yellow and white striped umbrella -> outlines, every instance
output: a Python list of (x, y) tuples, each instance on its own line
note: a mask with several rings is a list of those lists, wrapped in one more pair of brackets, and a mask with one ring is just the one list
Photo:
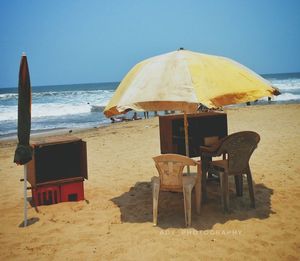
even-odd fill
[(230, 59), (223, 57), (203, 54), (185, 50), (179, 50), (144, 60), (133, 67), (121, 82), (110, 101), (105, 108), (104, 113), (107, 117), (123, 113), (130, 109), (137, 111), (179, 110), (187, 112), (194, 112), (199, 104), (201, 103), (210, 108), (233, 104), (242, 103), (255, 100), (266, 96), (270, 96), (278, 94), (278, 90), (272, 87), (270, 83), (254, 72), (242, 65)]

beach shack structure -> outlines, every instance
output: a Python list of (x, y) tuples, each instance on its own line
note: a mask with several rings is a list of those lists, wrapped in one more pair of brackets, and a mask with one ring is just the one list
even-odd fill
[[(187, 114), (188, 127), (189, 151), (190, 157), (197, 157), (201, 155), (200, 150), (200, 146), (208, 145), (209, 141), (212, 140), (220, 139), (228, 135), (227, 117), (227, 113), (213, 112), (205, 112), (201, 113)], [(182, 155), (186, 155), (184, 125), (184, 120), (183, 114), (178, 114), (176, 115), (169, 115), (159, 116), (160, 146), (162, 154), (173, 153)]]

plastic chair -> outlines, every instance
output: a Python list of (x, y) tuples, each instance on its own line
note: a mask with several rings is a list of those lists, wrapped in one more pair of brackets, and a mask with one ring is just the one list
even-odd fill
[(221, 188), (222, 194), (222, 203), (224, 211), (229, 211), (229, 195), (228, 176), (232, 174), (235, 178), (237, 194), (242, 196), (243, 190), (242, 175), (245, 174), (247, 175), (247, 179), (251, 203), (251, 207), (255, 208), (255, 202), (252, 178), (249, 162), (251, 156), (253, 152), (256, 148), (260, 140), (260, 136), (256, 132), (248, 131), (243, 131), (232, 134), (226, 137), (216, 152), (219, 155), (226, 154), (226, 159), (213, 161), (209, 163), (209, 170), (215, 174), (219, 175), (220, 179)]
[[(191, 224), (191, 195), (193, 187), (195, 187), (196, 203), (196, 208), (197, 214), (200, 214), (201, 192), (201, 163), (194, 160), (185, 156), (174, 154), (164, 154), (153, 158), (160, 177), (152, 177), (153, 193), (153, 225), (157, 225), (158, 202), (159, 196), (159, 191), (164, 191), (183, 192), (184, 198), (185, 220), (186, 225), (188, 228)], [(185, 166), (197, 166), (197, 174), (191, 173), (188, 175), (183, 175), (183, 170)]]

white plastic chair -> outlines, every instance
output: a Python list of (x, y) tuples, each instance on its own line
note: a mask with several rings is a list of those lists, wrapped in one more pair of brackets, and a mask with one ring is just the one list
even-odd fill
[[(157, 223), (158, 203), (159, 195), (159, 191), (164, 191), (183, 192), (184, 198), (185, 220), (186, 225), (188, 228), (191, 224), (191, 198), (192, 190), (195, 186), (196, 204), (196, 210), (197, 214), (200, 214), (201, 194), (201, 162), (198, 162), (188, 157), (176, 154), (165, 154), (152, 158), (155, 162), (156, 167), (159, 173), (159, 177), (152, 177), (153, 193), (153, 222), (156, 227)], [(188, 175), (183, 175), (183, 170), (185, 166), (197, 166), (197, 173), (191, 173)]]

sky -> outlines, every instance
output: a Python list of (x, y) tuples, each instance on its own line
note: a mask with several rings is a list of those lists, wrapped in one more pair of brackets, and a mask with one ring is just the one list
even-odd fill
[(120, 81), (135, 64), (147, 58), (176, 50), (180, 47), (193, 51), (229, 57), (241, 63), (260, 74), (273, 73), (300, 72), (300, 1), (296, 0), (204, 0), (171, 0), (34, 0), (0, 0), (0, 87), (16, 87), (18, 83), (18, 74), (20, 59), (23, 51), (27, 54), (32, 86)]

